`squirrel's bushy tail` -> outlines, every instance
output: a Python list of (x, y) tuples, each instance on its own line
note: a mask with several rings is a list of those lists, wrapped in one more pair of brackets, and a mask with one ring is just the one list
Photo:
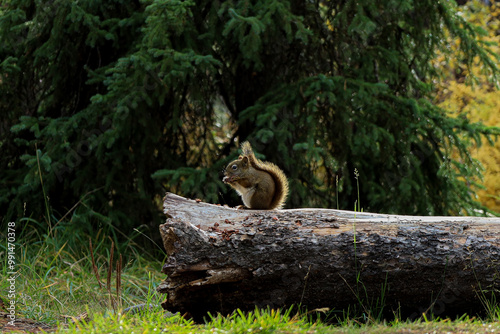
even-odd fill
[(241, 146), (242, 152), (242, 156), (246, 156), (251, 160), (251, 165), (255, 168), (266, 172), (270, 174), (274, 180), (275, 186), (275, 190), (273, 198), (269, 209), (281, 209), (285, 203), (288, 195), (289, 190), (288, 181), (286, 176), (280, 168), (274, 164), (270, 162), (264, 162), (256, 158), (250, 143), (246, 140)]
[(288, 182), (287, 178), (284, 173), (280, 170), (279, 169), (279, 173), (277, 173), (276, 177), (273, 174), (273, 178), (278, 178), (280, 180), (275, 180), (276, 189), (275, 190), (275, 196), (274, 196), (271, 204), (271, 208), (278, 209), (282, 209), (285, 203), (288, 196), (289, 190)]
[(247, 141), (246, 141), (241, 144), (242, 154), (240, 155), (244, 156), (253, 157), (255, 161), (259, 159), (256, 159), (252, 148), (250, 143)]

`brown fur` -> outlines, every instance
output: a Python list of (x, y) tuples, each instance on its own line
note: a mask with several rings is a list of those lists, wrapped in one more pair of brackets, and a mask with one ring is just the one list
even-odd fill
[(269, 162), (264, 162), (256, 158), (251, 147), (250, 143), (247, 141), (242, 144), (242, 153), (237, 161), (235, 160), (228, 164), (224, 172), (225, 176), (223, 181), (228, 184), (238, 192), (242, 197), (245, 206), (251, 209), (281, 209), (285, 202), (288, 194), (288, 181), (282, 170), (274, 164)]

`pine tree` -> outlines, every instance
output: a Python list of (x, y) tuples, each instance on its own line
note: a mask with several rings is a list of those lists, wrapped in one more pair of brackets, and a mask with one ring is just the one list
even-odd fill
[[(466, 118), (473, 122), (480, 122), (492, 126), (500, 126), (500, 90), (496, 89), (495, 83), (490, 81), (479, 62), (472, 61), (470, 68), (466, 68), (462, 65), (468, 61), (452, 53), (458, 49), (459, 39), (449, 41), (447, 53), (439, 54), (435, 61), (442, 70), (444, 77), (436, 86), (437, 94), (435, 99), (437, 104), (449, 111), (452, 117)], [(500, 212), (500, 141), (496, 140), (495, 145), (471, 146), (472, 157), (476, 158), (483, 164), (483, 180), (478, 180), (483, 188), (476, 192), (479, 201), (489, 209)], [(496, 53), (500, 52), (500, 10), (500, 4), (491, 3), (487, 5), (482, 1), (474, 0), (461, 7), (464, 17), (485, 30), (485, 35), (479, 38), (489, 43), (492, 50)]]
[(0, 9), (0, 86), (2, 166), (0, 204), (6, 218), (62, 216), (70, 212), (73, 220), (88, 219), (125, 228), (160, 222), (160, 201), (165, 190), (214, 202), (237, 204), (239, 199), (221, 182), (220, 170), (237, 155), (237, 141), (250, 140), (261, 157), (280, 165), (290, 177), (291, 194), (288, 207), (322, 206), (351, 209), (356, 201), (364, 210), (405, 214), (473, 214), (480, 205), (475, 201), (473, 180), (479, 175), (477, 164), (467, 150), (468, 137), (480, 143), (483, 136), (499, 135), (500, 129), (453, 118), (432, 103), (432, 88), (440, 73), (430, 63), (443, 44), (444, 30), (459, 38), (464, 59), (478, 58), (495, 79), (499, 71), (486, 46), (476, 37), (481, 31), (465, 22), (452, 1), (346, 1), (291, 1), (279, 0), (227, 1), (157, 0), (139, 1), (78, 1), (58, 0), (46, 3), (11, 0)]

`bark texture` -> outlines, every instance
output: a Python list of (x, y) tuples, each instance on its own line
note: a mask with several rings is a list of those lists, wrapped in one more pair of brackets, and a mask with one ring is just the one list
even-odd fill
[(379, 312), (382, 305), (387, 312), (399, 312), (405, 316), (416, 317), (429, 310), (436, 315), (458, 314), (481, 311), (483, 307), (480, 296), (489, 296), (500, 288), (500, 219), (469, 217), (419, 217), (376, 214), (324, 209), (262, 210), (240, 210), (204, 203), (167, 193), (163, 203), (168, 220), (159, 228), (168, 257), (162, 271), (168, 276), (157, 289), (167, 295), (162, 307), (172, 312), (189, 313), (196, 318), (204, 317), (207, 312), (228, 314), (237, 308), (245, 310), (268, 306), (275, 308), (301, 303), (310, 310), (316, 308), (344, 309), (348, 307), (359, 307), (368, 313)]

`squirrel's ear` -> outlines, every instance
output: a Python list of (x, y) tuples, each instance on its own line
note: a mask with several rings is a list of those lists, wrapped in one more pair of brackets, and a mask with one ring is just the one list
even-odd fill
[(244, 164), (244, 165), (248, 165), (249, 161), (248, 157), (246, 156), (242, 157), (240, 157), (240, 158)]
[(238, 160), (242, 160), (243, 158), (243, 156), (241, 154), (238, 158)]

